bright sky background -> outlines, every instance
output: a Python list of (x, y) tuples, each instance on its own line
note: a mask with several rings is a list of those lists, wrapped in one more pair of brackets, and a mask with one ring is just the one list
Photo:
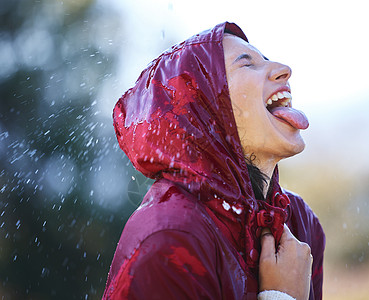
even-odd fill
[[(123, 50), (122, 66), (116, 89), (111, 92), (112, 104), (128, 88), (133, 85), (141, 70), (155, 57), (168, 47), (193, 35), (224, 21), (234, 22), (242, 28), (251, 43), (270, 59), (287, 64), (292, 68), (293, 74), (290, 80), (294, 106), (304, 111), (309, 118), (311, 125), (309, 129), (304, 135), (307, 142), (317, 145), (326, 152), (336, 152), (338, 157), (345, 153), (364, 160), (369, 152), (369, 121), (367, 115), (369, 108), (369, 62), (368, 58), (369, 48), (368, 35), (369, 27), (367, 1), (352, 0), (348, 1), (314, 0), (306, 1), (294, 0), (240, 1), (230, 0), (224, 1), (214, 0), (210, 1), (192, 0), (137, 0), (131, 1), (109, 0), (122, 14), (124, 30), (124, 41), (115, 41)], [(316, 153), (317, 149), (312, 148), (310, 153)], [(110, 115), (112, 107), (107, 107)], [(369, 158), (364, 165), (369, 166)]]

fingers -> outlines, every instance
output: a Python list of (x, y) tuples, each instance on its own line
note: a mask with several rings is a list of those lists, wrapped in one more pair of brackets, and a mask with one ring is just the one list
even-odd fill
[(311, 250), (310, 246), (306, 243), (302, 242), (300, 242), (300, 245), (302, 254), (303, 254), (310, 260), (312, 260), (313, 256), (312, 258)]
[(262, 260), (273, 257), (274, 259), (275, 257), (276, 250), (275, 247), (275, 240), (270, 230), (271, 229), (265, 228), (262, 230), (261, 237), (261, 252), (260, 259)]
[(278, 257), (280, 254), (288, 249), (287, 253), (291, 253), (292, 251), (302, 259), (312, 264), (311, 248), (307, 243), (301, 242), (293, 235), (285, 223), (284, 225), (284, 230), (280, 242), (279, 246), (278, 251), (276, 251), (275, 244), (275, 239), (271, 233), (270, 229), (266, 228), (263, 229), (261, 235), (261, 252), (260, 259), (266, 259), (275, 258), (276, 252)]
[(296, 242), (300, 244), (302, 249), (309, 255), (311, 254), (311, 251), (309, 245), (303, 242), (300, 242), (291, 232), (289, 228), (285, 223), (284, 225), (284, 229), (281, 237), (280, 244), (283, 244), (287, 242), (287, 241), (292, 242), (290, 241)]
[(310, 274), (309, 275), (311, 280), (312, 273), (313, 261), (313, 256), (314, 255), (310, 254), (310, 264), (309, 271), (310, 269)]
[(312, 267), (312, 261), (311, 250), (308, 244), (301, 242), (294, 236), (285, 224), (284, 229), (277, 252), (275, 250), (275, 240), (268, 229), (263, 229), (261, 236), (261, 250), (259, 266), (259, 286), (261, 291), (266, 290), (276, 290), (284, 292), (290, 295), (296, 299), (308, 299), (309, 295)]
[(292, 234), (290, 230), (286, 224), (284, 224), (284, 229), (281, 237), (280, 244), (282, 244), (286, 242), (288, 240), (293, 239), (297, 240), (293, 234)]

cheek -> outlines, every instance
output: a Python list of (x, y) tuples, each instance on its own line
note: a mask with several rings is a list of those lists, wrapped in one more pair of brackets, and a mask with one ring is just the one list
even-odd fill
[(243, 123), (243, 127), (246, 125), (245, 122), (250, 123), (254, 123), (259, 118), (265, 118), (265, 114), (261, 92), (262, 89), (259, 87), (258, 83), (251, 80), (246, 76), (240, 80), (237, 78), (231, 78), (229, 82), (229, 88), (234, 115), (239, 127)]
[(244, 110), (242, 114), (242, 116), (246, 119), (248, 119), (250, 116), (250, 112), (248, 110)]

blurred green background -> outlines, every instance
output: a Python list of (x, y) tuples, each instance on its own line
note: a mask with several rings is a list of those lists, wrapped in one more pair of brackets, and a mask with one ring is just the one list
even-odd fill
[[(136, 19), (148, 27), (153, 20), (146, 20), (128, 5), (117, 5), (119, 1), (67, 0), (63, 1), (51, 0), (0, 0), (0, 274), (2, 299), (101, 299), (108, 270), (125, 221), (138, 205), (151, 182), (135, 172), (117, 144), (112, 125), (111, 114), (115, 101), (134, 81), (145, 64), (166, 48), (188, 36), (175, 35), (176, 29), (168, 30), (169, 24), (157, 19), (159, 29), (152, 34), (146, 34), (131, 20)], [(301, 194), (318, 215), (327, 234), (325, 290), (325, 299), (367, 299), (369, 276), (369, 207), (368, 203), (369, 181), (368, 161), (361, 153), (366, 153), (367, 145), (358, 143), (368, 138), (364, 110), (359, 109), (353, 116), (331, 121), (328, 130), (313, 126), (306, 138), (308, 146), (304, 154), (280, 164), (281, 181), (284, 186)], [(175, 10), (176, 1), (159, 1), (168, 12)], [(359, 128), (365, 131), (353, 136), (352, 132)], [(341, 115), (333, 110), (329, 114)], [(211, 23), (200, 31), (215, 24)]]

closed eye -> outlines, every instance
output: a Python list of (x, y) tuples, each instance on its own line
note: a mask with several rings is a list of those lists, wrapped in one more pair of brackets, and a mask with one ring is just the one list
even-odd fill
[[(250, 61), (254, 60), (253, 59), (253, 58), (250, 54), (244, 53), (242, 54), (236, 58), (234, 62), (232, 63), (235, 63), (243, 59)], [(264, 56), (262, 56), (264, 60), (269, 61), (269, 59), (263, 55)]]
[(232, 63), (237, 63), (239, 61), (243, 59), (250, 61), (253, 59), (252, 56), (246, 53), (244, 53), (242, 54), (236, 58), (234, 62)]

